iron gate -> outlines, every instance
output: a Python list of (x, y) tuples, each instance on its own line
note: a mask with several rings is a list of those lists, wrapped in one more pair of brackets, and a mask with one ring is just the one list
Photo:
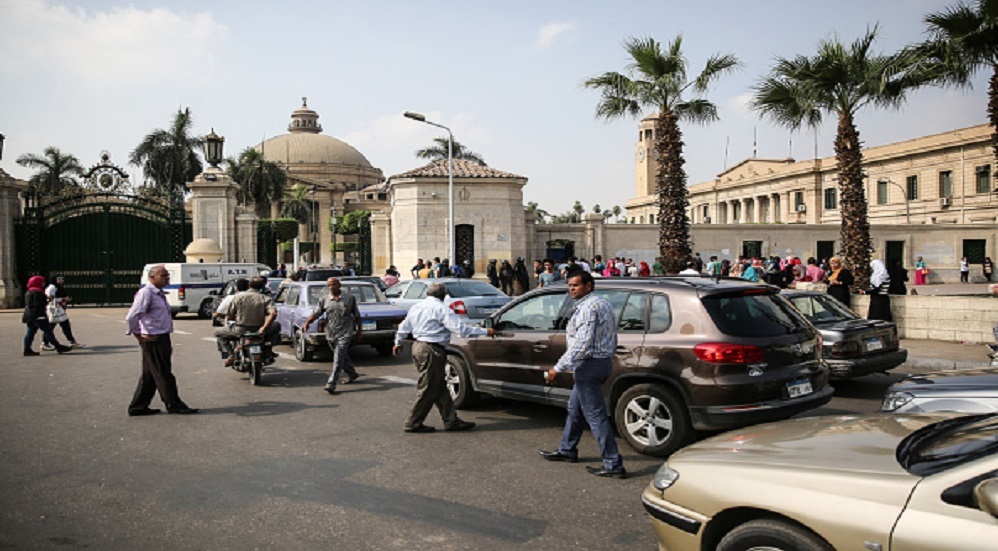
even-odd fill
[(43, 199), (34, 193), (26, 193), (23, 216), (15, 222), (16, 257), (18, 277), (23, 285), (31, 275), (65, 276), (67, 288), (75, 303), (104, 305), (129, 303), (139, 286), (142, 268), (147, 263), (184, 261), (183, 249), (192, 239), (192, 225), (185, 217), (183, 205), (178, 199), (171, 203), (133, 195), (114, 193), (88, 193)]

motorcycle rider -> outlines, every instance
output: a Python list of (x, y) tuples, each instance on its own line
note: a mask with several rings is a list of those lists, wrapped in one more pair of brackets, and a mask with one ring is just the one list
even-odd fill
[(224, 365), (230, 367), (235, 364), (234, 347), (234, 341), (238, 340), (244, 333), (258, 332), (262, 333), (266, 342), (270, 344), (267, 351), (267, 362), (271, 361), (275, 356), (272, 350), (273, 346), (279, 338), (280, 325), (276, 321), (277, 312), (272, 298), (265, 294), (266, 282), (264, 278), (258, 276), (251, 279), (249, 291), (235, 295), (226, 312), (227, 331), (220, 330), (216, 332), (219, 349), (229, 356)]

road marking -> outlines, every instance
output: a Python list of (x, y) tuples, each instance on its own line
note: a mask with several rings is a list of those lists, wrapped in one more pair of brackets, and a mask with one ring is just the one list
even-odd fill
[(383, 376), (378, 378), (378, 379), (387, 381), (392, 382), (410, 385), (414, 386), (418, 384), (417, 380), (412, 379), (394, 376)]
[(212, 337), (202, 337), (201, 341), (202, 340), (212, 342), (216, 342), (216, 338)]
[(175, 329), (174, 332), (174, 333), (182, 335), (191, 335), (192, 333)]

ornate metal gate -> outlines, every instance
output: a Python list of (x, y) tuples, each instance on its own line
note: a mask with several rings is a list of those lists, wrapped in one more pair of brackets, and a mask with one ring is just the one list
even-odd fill
[(460, 224), (455, 226), (455, 254), (457, 258), (451, 260), (452, 264), (462, 265), (466, 260), (473, 268), (475, 261), (474, 232), (474, 225), (468, 224)]
[(192, 228), (180, 200), (168, 201), (128, 194), (127, 174), (111, 164), (106, 153), (102, 156), (103, 164), (95, 166), (85, 177), (89, 185), (78, 193), (44, 198), (32, 193), (25, 194), (23, 215), (15, 224), (15, 233), (18, 277), (22, 283), (35, 273), (46, 276), (61, 275), (66, 278), (66, 286), (75, 303), (104, 305), (128, 303), (139, 286), (142, 267), (147, 263), (183, 261), (183, 248), (192, 240)]

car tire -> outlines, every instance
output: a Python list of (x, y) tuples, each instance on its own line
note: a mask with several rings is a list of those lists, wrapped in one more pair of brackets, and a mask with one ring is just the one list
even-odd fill
[(203, 319), (207, 319), (212, 317), (212, 299), (203, 300), (199, 307), (197, 312), (198, 318)]
[(718, 544), (717, 551), (746, 551), (752, 549), (770, 549), (784, 551), (835, 551), (832, 547), (820, 537), (807, 529), (787, 522), (773, 519), (760, 519), (747, 522), (736, 527), (726, 534)]
[(674, 392), (659, 384), (640, 384), (627, 389), (620, 397), (616, 403), (614, 419), (618, 432), (632, 448), (640, 453), (660, 457), (666, 457), (684, 445), (691, 439), (693, 432), (688, 411), (684, 403)]
[(472, 407), (477, 404), (480, 396), (473, 388), (467, 366), (464, 360), (460, 357), (454, 354), (447, 355), (447, 362), (445, 366), (445, 383), (456, 408), (461, 409), (466, 409)]
[(295, 331), (293, 335), (292, 342), (294, 350), (294, 353), (296, 360), (303, 362), (311, 361), (313, 357), (313, 352), (308, 349), (306, 342), (300, 331)]

